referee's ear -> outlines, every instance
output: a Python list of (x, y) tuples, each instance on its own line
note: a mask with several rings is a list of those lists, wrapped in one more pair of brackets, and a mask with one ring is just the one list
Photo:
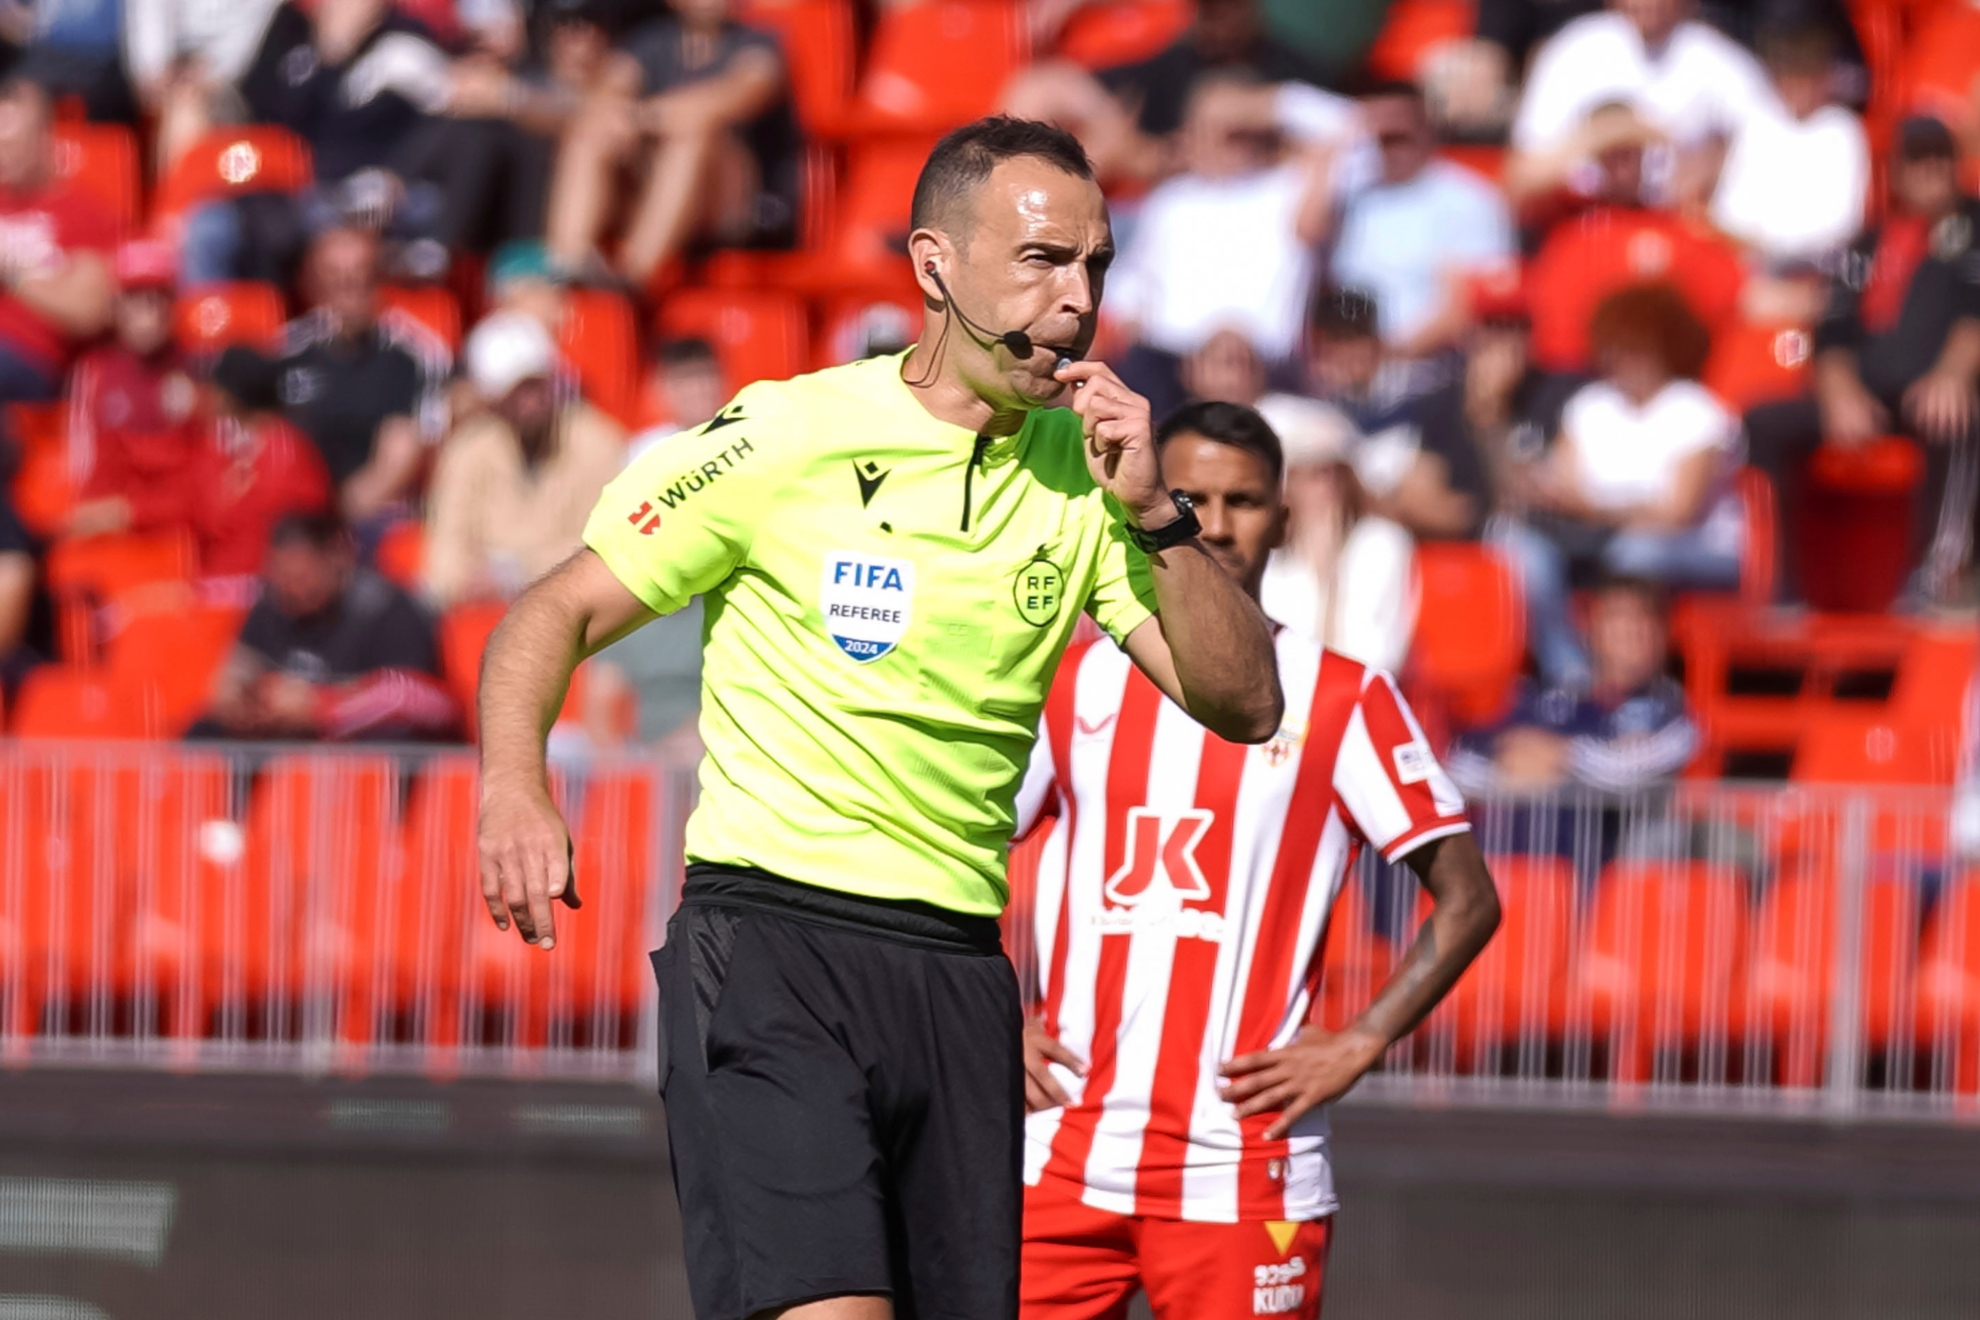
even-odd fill
[(938, 230), (924, 227), (915, 229), (908, 238), (908, 251), (917, 284), (929, 306), (942, 306), (948, 302), (937, 279), (948, 281), (954, 255), (953, 246), (947, 236)]

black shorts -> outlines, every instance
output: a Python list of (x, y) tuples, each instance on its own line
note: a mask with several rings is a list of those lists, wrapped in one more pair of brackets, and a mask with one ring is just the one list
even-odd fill
[(694, 867), (655, 964), (661, 995), (661, 1079), (692, 1301), (699, 1320), (742, 1320), (759, 1312), (838, 1295), (887, 1294), (900, 1320), (1011, 1320), (1017, 1314), (1021, 1203), (1022, 1067), (1019, 992), (993, 920), (961, 916), (924, 905), (863, 900), (763, 875)]

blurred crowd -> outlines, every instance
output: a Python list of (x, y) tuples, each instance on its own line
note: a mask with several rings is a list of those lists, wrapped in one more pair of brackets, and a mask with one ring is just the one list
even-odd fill
[[(1476, 542), (1511, 566), (1525, 601), (1530, 680), (1498, 721), (1464, 734), (1454, 765), (1473, 781), (1624, 789), (1675, 775), (1698, 741), (1667, 663), (1672, 592), (1746, 593), (1784, 609), (1831, 598), (1802, 521), (1812, 487), (1884, 460), (1911, 472), (1901, 610), (1968, 607), (1980, 486), (1980, 205), (1971, 194), (1980, 126), (1980, 3), (1901, 5), (1904, 40), (1864, 28), (1882, 7), (1831, 0), (1478, 0), (1197, 0), (1167, 45), (1125, 64), (1076, 59), (1060, 42), (1093, 10), (1184, 10), (1179, 0), (1031, 0), (1021, 8), (1033, 57), (996, 91), (996, 105), (1078, 133), (1108, 189), (1121, 253), (1107, 288), (1100, 351), (1164, 414), (1195, 399), (1255, 406), (1286, 445), (1291, 529), (1265, 583), (1269, 613), (1358, 658), (1407, 672), (1418, 614), (1414, 560), (1424, 542)], [(634, 451), (713, 416), (740, 379), (705, 338), (648, 335), (636, 408), (603, 407), (568, 356), (567, 296), (608, 289), (643, 311), (720, 251), (789, 251), (816, 225), (806, 154), (830, 146), (798, 110), (806, 51), (786, 49), (765, 14), (792, 0), (237, 0), (74, 0), (0, 3), (11, 60), (0, 108), (0, 404), (64, 401), (75, 497), (54, 525), (32, 526), (0, 503), (0, 661), (10, 688), (59, 650), (38, 590), (43, 560), (64, 542), (173, 531), (197, 546), (196, 593), (249, 608), (196, 735), (332, 739), (460, 736), (468, 715), (442, 676), (434, 623), (443, 611), (506, 598), (573, 550), (595, 494)], [(309, 147), (308, 186), (206, 196), (163, 231), (132, 237), (55, 166), (57, 115), (139, 126), (148, 175), (166, 180), (229, 125), (280, 125)], [(676, 736), (693, 709), (698, 618), (633, 637), (596, 666), (564, 736), (589, 745)], [(174, 322), (184, 292), (250, 279), (283, 289), (295, 313), (279, 344), (195, 348)], [(455, 346), (384, 299), (385, 287), (444, 287), (473, 321)], [(839, 357), (900, 347), (912, 327), (881, 297)], [(965, 0), (847, 1), (861, 33), (885, 32), (904, 10)], [(1398, 32), (1427, 14), (1461, 21), (1399, 58)]]

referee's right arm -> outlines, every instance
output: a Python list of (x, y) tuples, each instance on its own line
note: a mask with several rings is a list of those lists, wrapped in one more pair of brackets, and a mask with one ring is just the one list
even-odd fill
[(568, 832), (549, 794), (545, 740), (565, 699), (572, 674), (580, 661), (656, 616), (588, 547), (533, 585), (515, 601), (490, 639), (484, 655), (478, 698), (481, 756), (481, 799), (478, 847), (483, 894), (497, 927), (506, 931), (512, 919), (525, 940), (549, 950), (554, 944), (553, 900), (577, 907), (579, 898), (570, 883)]

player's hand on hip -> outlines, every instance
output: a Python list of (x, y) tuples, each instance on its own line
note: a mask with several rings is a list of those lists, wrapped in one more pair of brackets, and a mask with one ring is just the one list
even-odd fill
[(1096, 482), (1118, 500), (1128, 516), (1139, 526), (1144, 520), (1160, 524), (1173, 515), (1173, 505), (1162, 482), (1148, 401), (1128, 388), (1106, 363), (1088, 360), (1068, 363), (1054, 374), (1058, 380), (1072, 384), (1069, 406), (1081, 419), (1089, 468)]
[(1050, 1065), (1055, 1062), (1065, 1067), (1077, 1076), (1085, 1076), (1085, 1065), (1079, 1056), (1049, 1033), (1039, 1019), (1033, 1019), (1026, 1024), (1023, 1035), (1026, 1105), (1027, 1113), (1069, 1105), (1070, 1097), (1052, 1074)]
[(1353, 1030), (1337, 1033), (1309, 1023), (1293, 1041), (1280, 1048), (1238, 1056), (1221, 1065), (1219, 1087), (1222, 1098), (1234, 1105), (1240, 1118), (1278, 1111), (1279, 1116), (1263, 1133), (1265, 1140), (1282, 1140), (1299, 1118), (1314, 1108), (1339, 1098), (1380, 1058), (1387, 1044), (1377, 1037)]
[(548, 949), (554, 947), (555, 931), (553, 904), (559, 900), (572, 909), (581, 907), (572, 868), (570, 839), (564, 822), (545, 791), (492, 787), (483, 782), (478, 834), (479, 867), (484, 898), (497, 929), (507, 930), (512, 921), (526, 942)]

